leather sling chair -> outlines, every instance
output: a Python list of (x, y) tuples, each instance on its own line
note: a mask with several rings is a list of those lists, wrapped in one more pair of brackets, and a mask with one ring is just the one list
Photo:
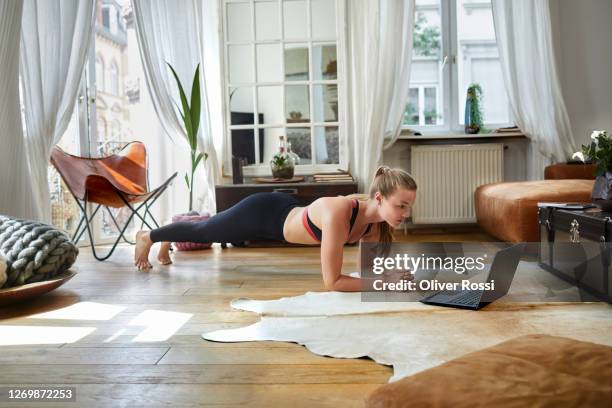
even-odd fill
[[(51, 162), (58, 171), (81, 210), (82, 215), (72, 239), (74, 243), (78, 242), (85, 231), (87, 231), (94, 257), (99, 261), (103, 261), (109, 258), (122, 238), (128, 243), (134, 244), (126, 239), (124, 234), (134, 215), (142, 221), (142, 226), (146, 225), (149, 229), (153, 229), (146, 219), (148, 215), (157, 228), (159, 225), (149, 210), (154, 203), (163, 193), (178, 173), (175, 173), (157, 188), (149, 191), (147, 157), (145, 145), (140, 142), (130, 142), (117, 153), (106, 157), (92, 158), (75, 156), (67, 153), (57, 146), (52, 149), (51, 156)], [(119, 232), (119, 234), (110, 251), (105, 256), (99, 256), (96, 252), (90, 224), (101, 207), (105, 207)], [(124, 226), (120, 228), (110, 208), (120, 208), (126, 206), (131, 212)], [(89, 203), (97, 205), (89, 217), (87, 210)]]

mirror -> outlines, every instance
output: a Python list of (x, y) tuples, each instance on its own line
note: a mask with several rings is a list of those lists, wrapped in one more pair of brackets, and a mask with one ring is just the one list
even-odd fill
[(333, 80), (337, 79), (337, 66), (336, 47), (333, 43), (328, 45), (322, 44), (314, 44), (312, 50), (313, 68), (314, 72), (313, 77), (314, 80)]
[(302, 0), (296, 1), (283, 1), (283, 16), (284, 38), (286, 40), (303, 40), (308, 37), (307, 28), (307, 8), (306, 1)]
[(337, 85), (333, 84), (327, 85), (313, 85), (313, 122), (334, 122), (338, 121), (338, 98)]
[(311, 0), (312, 39), (336, 40), (336, 18), (335, 1), (323, 0)]
[(339, 143), (338, 126), (332, 127), (314, 127), (316, 164), (339, 164)]
[(227, 38), (229, 42), (248, 41), (252, 40), (252, 21), (251, 16), (250, 3), (227, 3)]
[(253, 62), (252, 47), (249, 45), (228, 45), (229, 63), (229, 81), (233, 84), (254, 82), (253, 67)]
[(308, 48), (307, 44), (285, 44), (284, 54), (285, 72), (285, 81), (305, 81), (309, 79), (309, 69)]
[(264, 155), (261, 155), (262, 159), (261, 163), (268, 164), (272, 159), (273, 155), (278, 152), (279, 144), (279, 136), (287, 134), (284, 127), (272, 127), (263, 129), (264, 139)]
[(281, 61), (280, 44), (256, 44), (257, 68), (257, 74), (258, 82), (278, 82), (282, 81), (282, 68)]
[(311, 143), (311, 135), (310, 128), (306, 127), (287, 127), (287, 141), (291, 143), (292, 151), (298, 155), (300, 159), (300, 165), (305, 164), (312, 164)]
[[(255, 133), (255, 129), (235, 129), (231, 131), (231, 140), (232, 148), (231, 152), (232, 156), (246, 158), (247, 160), (247, 164), (256, 164), (255, 150), (256, 152), (254, 135)], [(260, 163), (264, 152), (264, 133), (263, 129), (258, 130), (259, 138), (259, 151)]]
[(339, 160), (338, 142), (340, 111), (337, 62), (340, 51), (337, 47), (336, 7), (343, 11), (344, 6), (334, 0), (223, 0), (222, 3), (227, 24), (223, 26), (226, 31), (222, 37), (225, 41), (223, 53), (227, 58), (224, 62), (227, 91), (226, 110), (230, 119), (229, 129), (232, 146), (230, 154), (247, 158), (248, 164), (267, 164), (278, 148), (278, 135), (285, 135), (293, 150), (300, 158), (300, 164), (337, 164)]
[(308, 85), (287, 85), (285, 88), (285, 110), (287, 123), (305, 123), (310, 121), (310, 109), (308, 89)]
[(259, 1), (255, 3), (256, 39), (259, 40), (280, 40), (279, 13), (279, 3), (276, 1)]
[(260, 116), (263, 120), (259, 123), (268, 124), (284, 124), (284, 116), (282, 106), (283, 90), (283, 86), (261, 86), (257, 88), (258, 110)]
[[(253, 87), (239, 87), (237, 88), (231, 88), (229, 92), (231, 116), (231, 125), (237, 125), (254, 124), (254, 102)], [(241, 115), (233, 115), (238, 113)]]

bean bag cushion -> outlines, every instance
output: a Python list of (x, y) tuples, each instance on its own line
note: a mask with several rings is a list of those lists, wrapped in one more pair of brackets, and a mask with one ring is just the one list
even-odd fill
[(612, 347), (561, 337), (537, 334), (518, 337), (485, 349), (462, 356), (435, 367), (378, 388), (369, 395), (366, 406), (370, 408), (391, 407), (585, 407), (609, 407), (612, 400)]
[(50, 279), (68, 270), (74, 263), (78, 254), (78, 250), (66, 233), (50, 225), (34, 221), (11, 218), (0, 214), (0, 288), (7, 288)]

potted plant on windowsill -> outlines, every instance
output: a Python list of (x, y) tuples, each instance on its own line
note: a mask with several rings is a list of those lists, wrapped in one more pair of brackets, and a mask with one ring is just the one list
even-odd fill
[(591, 143), (588, 145), (582, 145), (582, 151), (574, 154), (572, 158), (581, 160), (583, 162), (592, 161), (596, 166), (595, 176), (596, 177), (591, 196), (593, 204), (605, 211), (612, 211), (612, 140), (608, 136), (608, 132), (603, 130), (594, 130), (591, 135)]
[(465, 110), (465, 116), (464, 120), (465, 126), (465, 134), (476, 134), (484, 130), (483, 125), (482, 100), (482, 89), (479, 84), (473, 83), (468, 87), (467, 92)]
[[(194, 177), (196, 171), (200, 163), (204, 164), (208, 157), (207, 152), (199, 152), (197, 138), (201, 112), (201, 103), (199, 73), (200, 64), (197, 65), (193, 79), (190, 99), (188, 100), (183, 87), (174, 68), (168, 63), (167, 63), (176, 81), (179, 92), (181, 103), (179, 110), (182, 118), (186, 136), (190, 148), (191, 166), (191, 174), (185, 173), (184, 178), (189, 194), (189, 212), (185, 214), (180, 214), (172, 216), (172, 222), (179, 222), (184, 221), (193, 222), (205, 220), (211, 217), (207, 212), (199, 213), (193, 210), (193, 199)], [(193, 250), (210, 248), (212, 243), (177, 242), (179, 243), (174, 243), (178, 250)]]

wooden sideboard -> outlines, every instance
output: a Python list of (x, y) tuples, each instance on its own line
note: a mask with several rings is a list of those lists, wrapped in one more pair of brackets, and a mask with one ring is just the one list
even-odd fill
[(346, 195), (357, 193), (357, 182), (333, 182), (319, 183), (313, 182), (311, 178), (307, 177), (304, 182), (292, 183), (273, 183), (267, 184), (261, 183), (231, 184), (219, 184), (215, 188), (217, 213), (229, 208), (244, 198), (252, 194), (260, 192), (272, 192), (276, 191), (290, 194), (300, 201), (304, 206), (308, 205), (318, 198), (329, 196)]

